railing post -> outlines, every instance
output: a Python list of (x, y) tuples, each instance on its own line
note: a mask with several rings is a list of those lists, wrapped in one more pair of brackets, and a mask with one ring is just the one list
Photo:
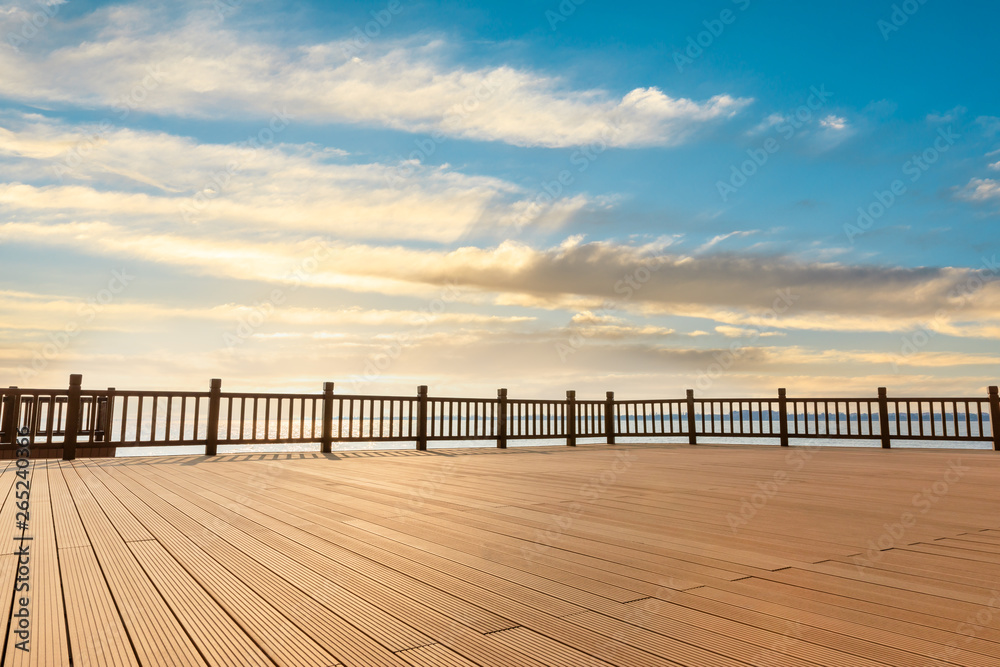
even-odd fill
[(10, 386), (9, 389), (13, 391), (4, 397), (3, 402), (6, 404), (3, 410), (4, 422), (0, 428), (4, 433), (4, 442), (0, 444), (10, 444), (12, 447), (16, 445), (19, 420), (20, 398), (20, 394), (17, 390), (18, 386)]
[(76, 459), (76, 447), (79, 428), (82, 376), (81, 374), (71, 374), (69, 382), (66, 416), (64, 427), (63, 450), (63, 460), (70, 461)]
[(890, 438), (887, 392), (886, 387), (878, 387), (879, 418), (881, 447), (887, 449), (891, 447)]
[(990, 417), (993, 440), (993, 451), (1000, 451), (1000, 396), (998, 396), (998, 386), (989, 386), (988, 393), (990, 408)]
[(605, 424), (606, 440), (607, 444), (615, 444), (616, 430), (615, 431), (616, 421), (614, 418), (614, 391), (606, 391), (605, 416)]
[(506, 388), (498, 388), (497, 417), (497, 448), (507, 448), (507, 390)]
[(785, 388), (778, 388), (779, 417), (780, 423), (779, 429), (780, 435), (780, 445), (787, 447), (789, 443), (787, 417), (787, 401)]
[(210, 381), (210, 390), (207, 431), (206, 434), (206, 456), (217, 456), (218, 437), (220, 413), (221, 393), (221, 388), (222, 380), (217, 378)]
[(425, 385), (420, 385), (417, 389), (418, 398), (417, 437), (416, 449), (420, 451), (426, 450), (428, 441), (427, 416), (428, 387)]
[(567, 390), (566, 395), (567, 408), (566, 409), (566, 430), (567, 446), (576, 446), (576, 403), (575, 390)]
[(687, 412), (687, 418), (689, 434), (689, 444), (693, 445), (697, 444), (696, 433), (696, 426), (694, 408), (694, 390), (689, 388), (686, 392)]
[(332, 430), (333, 408), (334, 382), (324, 382), (323, 387), (323, 404), (322, 417), (321, 448), (322, 453), (332, 453)]

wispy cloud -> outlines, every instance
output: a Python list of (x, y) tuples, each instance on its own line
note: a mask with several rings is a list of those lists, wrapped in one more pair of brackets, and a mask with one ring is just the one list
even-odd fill
[(935, 124), (951, 123), (956, 121), (966, 113), (967, 109), (963, 106), (959, 105), (943, 113), (929, 113), (926, 117), (927, 122)]
[[(236, 144), (207, 144), (163, 133), (116, 129), (101, 133), (93, 126), (58, 123), (36, 117), (0, 116), (0, 157), (14, 158), (0, 163), (0, 202), (12, 218), (38, 221), (72, 219), (77, 222), (115, 220), (120, 224), (130, 221), (145, 229), (202, 226), (214, 232), (281, 229), (289, 234), (335, 232), (338, 237), (410, 239), (452, 241), (480, 224), (510, 228), (529, 204), (534, 193), (495, 177), (467, 175), (445, 167), (411, 165), (407, 179), (397, 183), (394, 164), (345, 160), (345, 151), (306, 144), (279, 143), (253, 148)], [(608, 208), (608, 199), (580, 194), (555, 199), (534, 213), (532, 224), (554, 226), (589, 208)]]
[(760, 232), (760, 230), (748, 230), (744, 231), (735, 231), (715, 236), (707, 242), (698, 247), (695, 251), (696, 254), (704, 253), (724, 241), (731, 238), (737, 238), (750, 236)]
[(957, 196), (961, 199), (974, 202), (982, 202), (1000, 198), (1000, 182), (994, 179), (984, 178), (972, 178), (963, 188), (958, 191)]
[(761, 331), (757, 329), (742, 327), (736, 327), (728, 325), (715, 326), (715, 331), (726, 337), (733, 338), (762, 337), (785, 336), (785, 332), (773, 331)]
[[(142, 109), (147, 113), (200, 118), (267, 117), (275, 107), (293, 109), (300, 121), (312, 123), (344, 122), (526, 146), (566, 147), (602, 141), (611, 146), (673, 145), (684, 141), (701, 125), (734, 116), (751, 101), (721, 93), (700, 101), (672, 96), (655, 87), (636, 88), (620, 96), (601, 89), (575, 89), (548, 73), (502, 66), (471, 69), (450, 63), (449, 48), (443, 40), (370, 44), (361, 57), (346, 57), (343, 42), (280, 46), (273, 35), (267, 39), (233, 30), (200, 14), (172, 27), (162, 11), (131, 6), (125, 11), (120, 8), (97, 9), (90, 20), (91, 33), (59, 49), (0, 50), (0, 70), (5, 72), (3, 92), (6, 97), (34, 104), (81, 104), (109, 108), (146, 75), (146, 68), (153, 64), (164, 74), (155, 94), (143, 100)], [(157, 26), (158, 30), (136, 31), (136, 25)]]
[(779, 113), (771, 113), (757, 125), (752, 128), (748, 133), (752, 135), (760, 134), (786, 122), (788, 120), (787, 117)]

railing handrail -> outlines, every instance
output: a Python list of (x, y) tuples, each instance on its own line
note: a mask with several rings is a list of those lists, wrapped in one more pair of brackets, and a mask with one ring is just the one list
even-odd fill
[(620, 436), (687, 436), (691, 445), (701, 436), (732, 438), (778, 438), (782, 447), (799, 438), (846, 438), (878, 441), (887, 449), (893, 440), (993, 441), (993, 449), (1000, 452), (1000, 397), (996, 386), (990, 386), (985, 397), (895, 397), (882, 386), (874, 397), (789, 397), (783, 388), (770, 397), (696, 397), (691, 389), (684, 397), (616, 399), (611, 391), (602, 399), (578, 399), (572, 390), (563, 398), (510, 398), (504, 388), (494, 397), (429, 396), (424, 385), (413, 395), (337, 394), (329, 381), (320, 393), (221, 391), (222, 380), (211, 380), (209, 391), (83, 389), (81, 375), (71, 375), (69, 389), (0, 388), (0, 447), (12, 447), (17, 429), (26, 428), (48, 448), (62, 448), (64, 459), (74, 459), (77, 442), (84, 447), (122, 447), (204, 444), (207, 455), (215, 455), (219, 443), (320, 443), (323, 452), (330, 452), (333, 441), (415, 441), (421, 450), (432, 440), (495, 440), (502, 449), (509, 439), (560, 438), (573, 446), (579, 438), (605, 438), (610, 445)]

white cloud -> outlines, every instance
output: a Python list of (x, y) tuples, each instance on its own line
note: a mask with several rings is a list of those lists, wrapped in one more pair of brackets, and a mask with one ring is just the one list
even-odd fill
[(826, 116), (819, 121), (820, 126), (824, 128), (839, 131), (845, 130), (848, 126), (846, 118), (831, 114)]
[(1000, 181), (989, 179), (972, 178), (966, 186), (959, 191), (957, 195), (960, 199), (976, 202), (981, 202), (1000, 198)]
[(585, 209), (609, 209), (614, 199), (580, 193), (535, 204), (535, 193), (498, 178), (461, 174), (444, 167), (426, 167), (419, 164), (345, 163), (343, 151), (311, 145), (275, 143), (255, 148), (233, 144), (205, 144), (164, 133), (57, 123), (38, 116), (0, 116), (0, 157), (13, 158), (0, 163), (0, 203), (8, 211), (8, 219), (98, 221), (111, 219), (148, 229), (152, 226), (189, 228), (195, 225), (221, 233), (226, 229), (240, 233), (249, 229), (311, 234), (332, 233), (339, 237), (355, 237), (452, 241), (479, 224), (511, 228), (528, 224), (557, 227)]
[[(92, 26), (83, 39), (67, 31), (67, 46), (46, 52), (40, 49), (0, 50), (0, 71), (5, 71), (4, 96), (33, 104), (70, 104), (198, 118), (232, 118), (235, 110), (246, 118), (268, 118), (275, 109), (291, 109), (297, 123), (352, 123), (526, 146), (566, 147), (602, 142), (616, 146), (674, 145), (681, 142), (703, 124), (732, 117), (751, 101), (720, 93), (702, 101), (673, 97), (654, 87), (637, 88), (620, 96), (602, 89), (575, 89), (547, 74), (504, 66), (470, 69), (450, 63), (449, 48), (439, 40), (424, 44), (385, 41), (367, 47), (362, 57), (347, 57), (344, 42), (281, 46), (272, 41), (277, 35), (254, 37), (202, 17), (175, 26), (155, 10), (136, 6), (99, 9), (82, 24)], [(144, 35), (134, 27), (138, 25), (157, 26)]]

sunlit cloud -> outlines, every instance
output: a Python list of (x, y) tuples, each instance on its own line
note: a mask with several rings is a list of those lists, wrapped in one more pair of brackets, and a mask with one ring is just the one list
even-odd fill
[(494, 224), (514, 229), (518, 223), (557, 226), (587, 208), (609, 208), (611, 200), (579, 193), (534, 207), (530, 219), (523, 215), (534, 193), (496, 178), (468, 175), (442, 167), (409, 166), (403, 173), (396, 164), (344, 162), (344, 151), (307, 145), (277, 144), (261, 147), (209, 144), (161, 133), (116, 129), (102, 133), (90, 126), (69, 126), (32, 117), (0, 118), (0, 157), (20, 158), (0, 166), (0, 175), (13, 179), (0, 186), (0, 203), (11, 215), (34, 219), (117, 220), (132, 220), (145, 227), (155, 223), (183, 228), (201, 224), (220, 233), (222, 229), (282, 230), (293, 233), (334, 233), (341, 237), (453, 240), (476, 226)]
[(741, 327), (737, 327), (726, 325), (715, 326), (715, 331), (726, 337), (733, 338), (764, 337), (782, 336), (787, 335), (783, 332), (775, 331), (761, 331), (756, 329)]
[(951, 335), (992, 335), (1000, 308), (1000, 281), (992, 280), (988, 269), (909, 269), (797, 263), (786, 258), (716, 255), (694, 257), (666, 254), (668, 239), (643, 245), (624, 245), (608, 242), (580, 243), (577, 238), (551, 248), (538, 248), (508, 240), (494, 247), (467, 246), (452, 250), (431, 250), (311, 240), (287, 242), (200, 238), (173, 234), (144, 234), (99, 223), (35, 225), (8, 222), (0, 231), (22, 242), (86, 247), (94, 252), (128, 256), (218, 277), (291, 283), (295, 280), (288, 267), (321, 249), (324, 261), (307, 279), (312, 286), (360, 292), (424, 296), (453, 281), (491, 298), (494, 303), (553, 310), (594, 311), (608, 301), (617, 302), (627, 277), (642, 269), (646, 281), (619, 305), (648, 314), (706, 317), (734, 326), (774, 321), (781, 328), (828, 331), (842, 330), (893, 331), (925, 325)]

